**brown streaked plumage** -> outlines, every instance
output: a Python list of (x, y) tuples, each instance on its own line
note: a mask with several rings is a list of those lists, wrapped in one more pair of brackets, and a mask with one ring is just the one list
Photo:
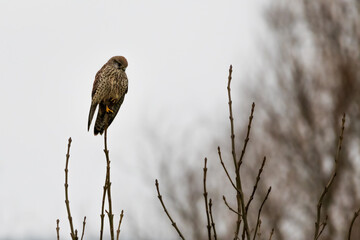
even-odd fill
[(121, 105), (128, 90), (128, 80), (125, 71), (128, 65), (127, 60), (122, 56), (113, 56), (97, 73), (93, 84), (92, 95), (92, 100), (88, 120), (88, 132), (96, 109), (99, 104), (99, 107), (97, 117), (95, 122), (94, 131), (94, 135), (101, 134), (103, 133), (106, 127), (109, 127), (116, 115), (119, 110)]

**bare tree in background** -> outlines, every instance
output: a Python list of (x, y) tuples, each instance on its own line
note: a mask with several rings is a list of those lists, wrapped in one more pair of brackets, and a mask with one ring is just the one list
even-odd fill
[[(324, 231), (320, 238), (325, 240), (338, 239), (345, 239), (355, 211), (360, 208), (360, 147), (360, 20), (360, 2), (356, 0), (343, 1), (339, 0), (329, 1), (325, 0), (309, 1), (305, 0), (283, 1), (277, 0), (265, 12), (265, 18), (274, 37), (274, 41), (269, 51), (264, 53), (267, 57), (264, 64), (258, 73), (259, 77), (250, 97), (258, 106), (257, 119), (262, 127), (256, 127), (254, 137), (255, 146), (247, 152), (247, 160), (243, 163), (247, 170), (243, 172), (244, 190), (249, 195), (263, 154), (267, 153), (269, 160), (264, 176), (266, 183), (258, 185), (258, 191), (263, 195), (253, 201), (259, 206), (267, 190), (266, 185), (273, 185), (273, 193), (271, 199), (263, 209), (261, 227), (264, 233), (275, 227), (274, 239), (310, 239), (314, 232), (318, 200), (332, 173), (342, 114), (346, 113), (348, 119), (345, 132), (344, 147), (338, 164), (336, 177), (323, 202), (322, 219), (328, 217)], [(191, 239), (207, 239), (203, 227), (207, 224), (203, 214), (203, 203), (199, 170), (202, 158), (197, 156), (198, 163), (184, 167), (184, 161), (175, 161), (168, 159), (169, 154), (164, 153), (163, 170), (163, 178), (168, 182), (164, 186), (168, 194), (174, 201), (178, 222), (183, 225)], [(218, 171), (208, 180), (213, 181), (210, 187), (215, 200), (214, 211), (219, 224), (220, 239), (230, 239), (232, 235), (234, 216), (222, 208), (224, 207), (217, 197), (225, 194), (229, 189), (223, 186), (224, 174)], [(360, 239), (360, 221), (354, 221), (351, 239)], [(183, 148), (179, 158), (188, 158), (192, 154)], [(256, 216), (249, 216), (251, 222), (256, 221)], [(244, 129), (238, 136), (243, 136)], [(234, 204), (235, 200), (228, 200)]]
[[(267, 63), (271, 66), (266, 76), (260, 75), (258, 84), (253, 90), (253, 96), (262, 115), (263, 127), (260, 132), (268, 136), (257, 139), (257, 145), (261, 140), (263, 148), (273, 160), (268, 169), (272, 174), (266, 175), (274, 187), (273, 198), (264, 214), (275, 224), (275, 239), (296, 239), (292, 235), (302, 239), (314, 230), (314, 218), (316, 214), (316, 202), (329, 178), (333, 164), (334, 147), (339, 131), (339, 119), (345, 111), (348, 118), (345, 134), (344, 147), (338, 166), (337, 176), (324, 202), (324, 214), (328, 215), (327, 225), (321, 239), (345, 239), (350, 221), (355, 210), (359, 208), (360, 202), (360, 83), (360, 2), (356, 0), (343, 1), (339, 0), (330, 1), (322, 0), (313, 1), (299, 0), (285, 3), (279, 0), (266, 10), (266, 19), (275, 37), (275, 41)], [(352, 234), (352, 239), (360, 239), (360, 222), (356, 222)], [(280, 189), (287, 194), (277, 194), (275, 191)]]

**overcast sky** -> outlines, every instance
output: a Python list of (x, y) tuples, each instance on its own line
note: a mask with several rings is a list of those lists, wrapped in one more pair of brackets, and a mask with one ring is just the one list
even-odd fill
[[(64, 170), (67, 139), (71, 136), (73, 140), (71, 152), (69, 178), (71, 207), (76, 227), (80, 228), (83, 215), (88, 218), (86, 235), (98, 236), (101, 194), (105, 173), (105, 161), (103, 151), (103, 138), (87, 131), (87, 120), (92, 86), (95, 74), (108, 59), (115, 55), (124, 55), (128, 60), (129, 91), (121, 108), (109, 131), (109, 146), (112, 163), (113, 200), (115, 213), (119, 214), (122, 208), (126, 213), (121, 234), (131, 236), (131, 222), (144, 223), (144, 217), (161, 210), (155, 192), (153, 181), (147, 183), (141, 175), (145, 166), (152, 166), (146, 174), (155, 180), (157, 166), (152, 154), (157, 152), (155, 140), (148, 136), (150, 131), (156, 132), (160, 141), (174, 141), (175, 145), (185, 130), (195, 126), (201, 127), (205, 119), (214, 122), (220, 121), (220, 116), (226, 120), (226, 80), (230, 63), (234, 66), (234, 89), (245, 77), (255, 61), (263, 25), (261, 0), (207, 1), (98, 1), (93, 0), (79, 1), (28, 1), (2, 0), (0, 4), (0, 79), (1, 83), (0, 154), (0, 239), (12, 238), (19, 239), (30, 236), (55, 238), (55, 220), (60, 217), (62, 237), (68, 236), (69, 230), (64, 202)], [(208, 131), (200, 132), (193, 140), (211, 136)], [(153, 234), (155, 238), (160, 230), (154, 224)]]

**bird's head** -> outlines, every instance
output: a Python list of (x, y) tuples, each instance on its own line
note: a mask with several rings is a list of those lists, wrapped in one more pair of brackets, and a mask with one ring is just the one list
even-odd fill
[(125, 57), (121, 56), (115, 56), (111, 58), (108, 62), (110, 64), (114, 66), (115, 68), (120, 69), (124, 71), (125, 71), (128, 65), (128, 63)]

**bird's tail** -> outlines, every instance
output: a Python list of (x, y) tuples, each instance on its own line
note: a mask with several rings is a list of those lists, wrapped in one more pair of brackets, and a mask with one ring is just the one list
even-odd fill
[(99, 108), (97, 116), (94, 127), (94, 135), (97, 135), (99, 132), (102, 136), (103, 131), (104, 132), (106, 125), (108, 126), (107, 121), (108, 121), (108, 117), (106, 111), (106, 105), (102, 103), (100, 103), (99, 106)]
[(88, 131), (89, 131), (92, 120), (97, 106), (97, 104), (94, 104), (92, 103), (90, 108), (88, 120)]

